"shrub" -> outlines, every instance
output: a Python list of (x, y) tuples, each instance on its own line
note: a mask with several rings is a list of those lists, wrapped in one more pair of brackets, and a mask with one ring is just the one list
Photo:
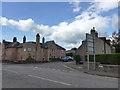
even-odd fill
[(73, 53), (67, 53), (66, 56), (70, 56), (73, 57)]
[(34, 59), (30, 56), (25, 60), (29, 61), (33, 61)]
[(74, 54), (74, 59), (76, 62), (77, 65), (81, 60), (80, 55), (78, 54)]
[[(96, 62), (100, 62), (102, 64), (107, 64), (120, 65), (120, 53), (116, 53), (112, 54), (96, 54)], [(94, 55), (90, 55), (90, 61), (94, 61)], [(85, 56), (85, 57), (87, 61), (87, 56)]]
[(50, 61), (60, 61), (62, 59), (58, 58), (49, 58)]

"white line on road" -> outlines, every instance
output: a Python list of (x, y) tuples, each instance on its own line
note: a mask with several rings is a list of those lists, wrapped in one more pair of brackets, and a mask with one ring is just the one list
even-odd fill
[(76, 70), (72, 68), (65, 65), (62, 65), (65, 67), (73, 71), (77, 71)]
[(69, 84), (62, 82), (57, 81), (49, 79), (47, 79), (45, 78), (32, 75), (27, 75), (30, 77), (39, 78), (40, 79), (49, 81), (61, 84), (68, 85), (68, 86), (72, 84)]
[(55, 70), (57, 69), (53, 69), (51, 70)]

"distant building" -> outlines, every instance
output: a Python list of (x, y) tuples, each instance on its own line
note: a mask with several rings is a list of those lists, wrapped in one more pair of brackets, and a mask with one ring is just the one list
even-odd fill
[(73, 48), (71, 50), (67, 50), (66, 53), (67, 54), (71, 54), (69, 53), (75, 54), (77, 50), (77, 48)]
[[(106, 37), (98, 37), (98, 33), (96, 31), (94, 27), (93, 28), (92, 30), (91, 28), (91, 34), (94, 35), (95, 35), (95, 54), (105, 54), (112, 53), (112, 48), (110, 44), (110, 40), (107, 40)], [(82, 43), (78, 49), (76, 53), (80, 54), (80, 55), (83, 61), (84, 59), (85, 61), (85, 55), (87, 54), (86, 47), (87, 43), (85, 39), (83, 42), (82, 40)]]
[(50, 57), (51, 58), (61, 58), (65, 56), (65, 49), (58, 45), (53, 41), (49, 41), (45, 43), (45, 39), (43, 36), (42, 41), (42, 43), (40, 43), (40, 36), (38, 33), (36, 36), (36, 42), (26, 42), (26, 38), (24, 35), (23, 39), (23, 43), (20, 43), (18, 42), (16, 37), (13, 38), (13, 42), (10, 42), (3, 40), (2, 47), (2, 60), (25, 60), (29, 57), (32, 57), (34, 60), (39, 61), (48, 61)]

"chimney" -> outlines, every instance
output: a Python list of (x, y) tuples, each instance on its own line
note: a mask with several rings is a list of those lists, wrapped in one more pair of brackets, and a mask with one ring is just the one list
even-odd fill
[(40, 42), (40, 35), (38, 33), (36, 36), (36, 44), (39, 44)]
[(17, 42), (17, 38), (15, 36), (13, 39), (13, 42)]
[(95, 31), (95, 27), (94, 26), (92, 30), (91, 28), (91, 34), (96, 36), (97, 38), (98, 36), (98, 34), (96, 30)]
[(42, 44), (44, 48), (45, 39), (44, 36), (42, 39)]
[(5, 43), (7, 41), (3, 40), (2, 43)]
[(26, 43), (26, 37), (24, 35), (23, 39), (23, 43)]
[(45, 38), (43, 37), (42, 42), (44, 45), (45, 41)]

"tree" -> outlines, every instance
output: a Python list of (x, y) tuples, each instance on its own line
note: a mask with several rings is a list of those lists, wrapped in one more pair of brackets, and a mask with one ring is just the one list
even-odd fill
[(116, 53), (120, 53), (120, 32), (116, 33), (117, 32), (113, 32), (111, 38), (110, 36), (111, 40), (111, 43), (114, 48), (115, 46), (115, 51)]
[(77, 65), (79, 63), (81, 59), (79, 54), (74, 54), (74, 59), (76, 62)]
[(73, 53), (67, 53), (66, 56), (70, 56), (73, 57)]
[(73, 47), (75, 48), (70, 49), (73, 50), (77, 50), (77, 48)]

